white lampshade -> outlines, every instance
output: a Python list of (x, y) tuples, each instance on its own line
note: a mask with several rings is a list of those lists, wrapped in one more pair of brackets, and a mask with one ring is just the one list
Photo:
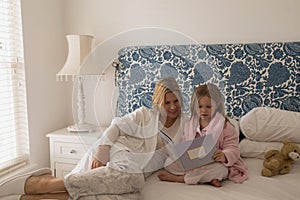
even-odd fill
[(67, 35), (66, 37), (68, 44), (68, 56), (65, 63), (63, 67), (57, 74), (61, 81), (63, 76), (67, 80), (68, 75), (73, 77), (79, 74), (80, 67), (84, 60), (90, 52), (92, 48), (92, 46), (93, 36), (89, 35)]

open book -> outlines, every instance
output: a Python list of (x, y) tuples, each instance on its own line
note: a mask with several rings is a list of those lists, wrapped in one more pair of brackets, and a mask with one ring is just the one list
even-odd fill
[(176, 144), (173, 144), (172, 140), (166, 141), (167, 137), (165, 139), (161, 132), (161, 136), (168, 144), (166, 146), (170, 155), (173, 159), (174, 160), (179, 161), (185, 171), (187, 171), (215, 162), (212, 158), (216, 150), (215, 143), (215, 142), (211, 134), (202, 137), (198, 137), (192, 140), (184, 141), (180, 143)]

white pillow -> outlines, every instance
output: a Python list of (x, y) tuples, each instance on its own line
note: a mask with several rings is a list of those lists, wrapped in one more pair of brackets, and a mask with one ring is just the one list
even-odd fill
[(261, 142), (250, 140), (246, 138), (244, 138), (239, 144), (240, 149), (240, 153), (242, 157), (249, 158), (259, 158), (263, 159), (264, 158), (264, 154), (266, 151), (273, 150), (280, 150), (283, 144), (282, 142)]
[(246, 138), (258, 141), (267, 141), (265, 142), (275, 141), (280, 142), (286, 139), (290, 139), (291, 141), (296, 143), (300, 143), (300, 112), (295, 112), (266, 107), (258, 107), (253, 109), (245, 115), (241, 117), (240, 122), (240, 128), (242, 132)]

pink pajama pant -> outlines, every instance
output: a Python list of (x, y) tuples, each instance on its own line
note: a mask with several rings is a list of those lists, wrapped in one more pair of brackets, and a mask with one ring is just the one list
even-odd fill
[(205, 183), (209, 182), (214, 179), (222, 180), (228, 178), (228, 168), (221, 163), (217, 162), (197, 168), (193, 170), (186, 172), (184, 172), (182, 167), (181, 166), (181, 165), (176, 162), (174, 162), (164, 168), (172, 174), (179, 175), (184, 175), (184, 180), (186, 184), (194, 184)]

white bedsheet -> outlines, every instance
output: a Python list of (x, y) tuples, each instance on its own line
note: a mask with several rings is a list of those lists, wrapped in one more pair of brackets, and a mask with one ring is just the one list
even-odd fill
[(249, 179), (240, 185), (227, 180), (222, 182), (222, 188), (217, 188), (210, 185), (186, 185), (182, 183), (177, 183), (160, 181), (157, 177), (157, 173), (153, 174), (147, 179), (145, 187), (142, 192), (144, 200), (194, 200), (198, 199), (211, 200), (284, 200), (296, 200), (300, 199), (300, 163), (294, 163), (291, 172), (285, 175), (280, 175), (269, 178), (270, 177), (264, 177), (260, 175), (263, 160), (255, 158), (244, 158), (245, 163), (249, 171)]

